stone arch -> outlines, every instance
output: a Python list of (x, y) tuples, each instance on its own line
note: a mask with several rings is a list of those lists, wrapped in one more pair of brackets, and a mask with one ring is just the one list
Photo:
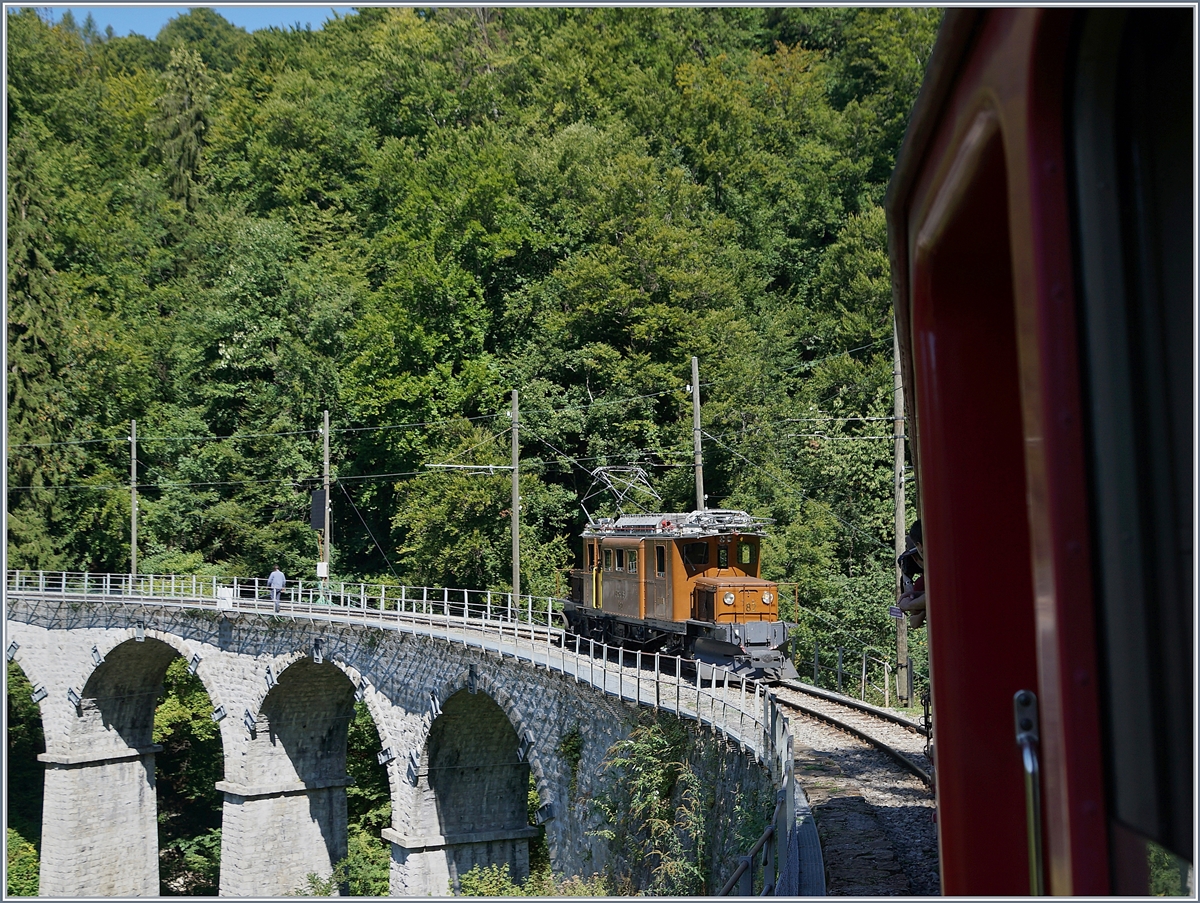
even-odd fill
[(439, 897), (458, 890), (459, 877), (475, 866), (507, 865), (514, 880), (523, 880), (529, 873), (528, 841), (539, 834), (527, 822), (531, 746), (525, 742), (527, 729), (512, 700), (503, 687), (484, 676), (478, 676), (472, 688), (465, 672), (459, 672), (432, 691), (436, 704), (422, 742), (415, 773), (416, 783), (412, 809), (408, 814), (408, 834), (391, 833), (394, 861), (400, 868), (400, 892)]
[[(143, 687), (144, 693), (150, 693), (156, 699), (168, 667), (176, 656), (190, 663), (193, 657), (199, 656), (195, 673), (214, 707), (221, 705), (221, 687), (212, 671), (212, 658), (204, 656), (202, 648), (167, 631), (147, 628), (141, 640), (136, 636), (115, 636), (107, 634), (95, 642), (95, 647), (102, 660), (94, 665), (83, 677), (83, 688), (79, 695), (85, 701), (92, 698), (91, 694), (114, 680), (113, 673), (105, 670), (110, 657), (123, 663), (122, 668), (128, 668), (128, 664), (139, 657), (156, 660), (162, 668), (156, 671), (157, 676)], [(151, 728), (154, 721), (154, 705), (150, 705)], [(162, 650), (162, 646), (169, 646), (169, 652)], [(146, 737), (145, 745), (151, 741)]]
[[(168, 666), (178, 657), (186, 660), (191, 648), (174, 635), (149, 631), (137, 636), (106, 633), (94, 637), (87, 666), (76, 672), (83, 685), (71, 685), (68, 694), (74, 709), (52, 749), (40, 757), (46, 764), (41, 890), (45, 895), (158, 895), (160, 883), (156, 755), (162, 749), (153, 742), (154, 716)], [(210, 692), (210, 682), (200, 678), (206, 692)]]
[[(530, 768), (536, 783), (541, 805), (551, 804), (553, 799), (542, 744), (537, 743), (537, 733), (504, 685), (494, 679), (488, 671), (478, 670), (475, 679), (476, 692), (484, 692), (504, 712), (517, 734), (519, 743), (527, 737), (530, 741), (524, 757)], [(445, 700), (465, 689), (470, 691), (470, 665), (465, 669), (457, 673), (434, 690), (437, 695), (439, 708)], [(421, 742), (428, 743), (428, 731)]]
[(276, 657), (270, 665), (286, 662), (263, 695), (244, 751), (240, 779), (218, 785), (226, 793), (225, 826), (222, 836), (222, 862), (227, 854), (238, 861), (238, 869), (222, 870), (220, 895), (243, 896), (284, 896), (297, 890), (310, 872), (326, 877), (347, 853), (346, 755), (348, 723), (353, 716), (354, 684), (342, 668), (331, 661), (316, 662), (303, 652)]
[(349, 664), (336, 655), (332, 661), (347, 677), (355, 687), (359, 688), (356, 692), (356, 698), (360, 698), (370, 714), (381, 743), (381, 751), (387, 749), (397, 753), (395, 757), (385, 765), (389, 786), (389, 795), (393, 808), (397, 807), (400, 794), (402, 777), (396, 768), (402, 764), (388, 715), (380, 701), (386, 697), (361, 670)]
[[(17, 648), (10, 656), (6, 658), (6, 663), (12, 663), (17, 665), (34, 690), (48, 685), (47, 675), (43, 674), (37, 666), (43, 661), (40, 656), (26, 654), (24, 647), (18, 643)], [(36, 703), (44, 728), (46, 724), (46, 713), (44, 709), (45, 698)]]

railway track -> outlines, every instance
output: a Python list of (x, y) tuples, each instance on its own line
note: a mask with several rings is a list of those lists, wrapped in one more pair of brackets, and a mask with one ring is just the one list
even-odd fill
[(792, 681), (784, 681), (775, 685), (775, 696), (781, 704), (808, 717), (818, 719), (852, 735), (878, 749), (929, 787), (933, 786), (932, 764), (925, 753), (928, 739), (924, 726), (902, 715), (831, 692)]
[(811, 804), (821, 842), (829, 896), (922, 896), (940, 894), (937, 836), (931, 778), (932, 767), (925, 755), (926, 738), (921, 724), (898, 714), (793, 681), (776, 683), (772, 691), (780, 705), (795, 713), (790, 719), (795, 746), (795, 775)]

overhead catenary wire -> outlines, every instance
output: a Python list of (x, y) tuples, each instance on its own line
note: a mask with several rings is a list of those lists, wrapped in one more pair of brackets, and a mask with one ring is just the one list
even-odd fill
[(373, 532), (356, 504), (343, 483), (338, 479), (337, 484), (342, 491), (354, 511), (359, 518), (375, 546), (379, 551), (392, 574), (399, 581), (401, 579), (389, 559), (385, 551), (376, 538)]
[[(215, 481), (182, 481), (138, 482), (137, 489), (205, 487), (271, 484), (282, 480), (276, 478)], [(87, 483), (28, 485), (8, 485), (8, 489), (16, 491), (97, 490), (128, 489), (131, 484), (126, 482), (118, 484), (91, 484)], [(600, 455), (577, 458), (557, 448), (536, 431), (526, 425), (525, 430), (568, 464), (590, 474), (590, 470), (584, 463), (606, 460), (608, 456)], [(718, 434), (705, 432), (714, 441), (761, 431), (795, 422), (800, 418), (787, 418), (779, 420), (769, 421)], [(428, 471), (407, 471), (340, 476), (339, 479), (359, 481), (411, 477), (421, 475)], [(786, 434), (790, 438), (815, 438), (833, 441), (894, 439), (894, 436), (831, 436), (827, 434), (796, 434)], [(661, 458), (675, 456), (683, 458), (689, 454), (685, 449), (663, 449), (655, 451), (641, 449), (635, 454), (639, 457), (653, 456)], [(447, 461), (453, 461), (470, 451), (509, 433), (511, 428), (506, 428), (451, 456)], [(234, 434), (230, 438), (259, 437), (283, 434)], [(691, 465), (662, 463), (651, 463), (651, 466), (672, 468)], [(859, 419), (889, 420), (893, 418), (831, 418), (838, 420), (851, 421)], [(140, 467), (151, 467), (139, 456), (138, 463)], [(139, 436), (139, 445), (154, 441)], [(439, 421), (435, 423), (449, 423), (454, 421)], [(340, 431), (331, 427), (331, 433)], [(127, 437), (118, 441), (128, 442)]]
[(821, 500), (812, 498), (790, 484), (772, 474), (760, 465), (752, 461), (716, 437), (706, 431), (705, 435), (732, 454), (754, 468), (762, 472), (768, 477), (788, 491), (792, 492), (810, 502), (821, 505), (828, 510), (831, 515), (845, 527), (869, 539), (874, 545), (891, 551), (891, 547), (881, 542), (875, 537), (863, 529), (839, 516), (830, 504)]
[[(235, 433), (223, 436), (195, 435), (139, 436), (139, 443), (166, 442), (210, 442), (233, 441), (262, 438), (277, 438), (318, 435), (321, 428), (303, 430), (265, 431), (250, 433)], [(453, 424), (464, 420), (469, 422), (499, 419), (507, 415), (506, 411), (492, 414), (463, 416), (435, 420), (365, 426), (331, 427), (330, 433), (351, 433), (421, 428)], [(550, 407), (550, 414), (609, 407), (676, 394), (686, 394), (687, 385), (652, 392), (591, 401), (584, 404)], [(123, 443), (129, 441), (128, 435), (109, 437), (10, 444), (9, 449), (40, 448), (75, 445)], [(884, 340), (880, 340), (786, 367), (772, 368), (771, 373), (784, 373), (813, 367), (830, 360), (880, 345)], [(734, 381), (742, 377), (738, 375), (700, 382), (701, 386), (710, 387)], [(862, 418), (848, 417), (846, 421), (890, 418)]]

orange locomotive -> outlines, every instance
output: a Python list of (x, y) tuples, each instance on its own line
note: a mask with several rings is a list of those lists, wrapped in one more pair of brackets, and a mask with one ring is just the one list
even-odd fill
[(779, 620), (777, 584), (760, 578), (760, 544), (769, 521), (740, 511), (707, 509), (686, 513), (649, 514), (591, 519), (583, 533), (586, 568), (572, 572), (571, 596), (565, 612), (570, 627), (578, 635), (636, 649), (683, 656), (695, 660), (703, 678), (709, 677), (715, 667), (751, 677), (794, 678), (798, 676), (787, 654), (787, 625)]

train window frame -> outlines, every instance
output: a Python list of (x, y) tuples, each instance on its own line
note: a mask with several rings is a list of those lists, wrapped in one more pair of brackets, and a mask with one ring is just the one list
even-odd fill
[(629, 550), (626, 556), (627, 573), (636, 574), (638, 571), (637, 557), (638, 557), (636, 550)]
[(717, 556), (717, 567), (722, 569), (729, 568), (729, 550), (727, 545), (722, 545), (718, 547)]
[(613, 562), (612, 549), (606, 548), (603, 555), (603, 570), (610, 571), (613, 569)]
[(588, 569), (593, 571), (596, 567), (596, 562), (597, 558), (596, 551), (596, 543), (587, 543), (588, 555)]
[(615, 551), (615, 570), (621, 572), (625, 572), (625, 550), (618, 547)]
[(666, 574), (666, 548), (662, 545), (655, 546), (656, 554), (656, 575), (660, 578), (665, 578)]
[(738, 550), (737, 559), (740, 566), (747, 568), (752, 567), (756, 564), (757, 558), (757, 544), (743, 540), (738, 541)]
[[(686, 564), (691, 567), (696, 568), (707, 566), (709, 562), (709, 546), (708, 542), (702, 541), (696, 541), (683, 544), (683, 557)], [(702, 555), (697, 557), (693, 557), (697, 549), (703, 549)]]
[[(1170, 190), (1188, 174), (1194, 192), (1191, 134), (1194, 124), (1169, 111), (1190, 112), (1193, 103), (1190, 37), (1164, 43), (1165, 35), (1185, 34), (1190, 11), (1156, 10), (1136, 14), (1116, 9), (1091, 12), (1081, 30), (1071, 111), (1074, 219), (1080, 292), (1082, 361), (1085, 377), (1096, 606), (1107, 792), (1111, 823), (1181, 855), (1193, 850), (1194, 826), (1190, 802), (1194, 793), (1190, 717), (1194, 704), (1188, 665), (1191, 656), (1189, 612), (1193, 593), (1191, 561), (1174, 550), (1192, 548), (1195, 536), (1180, 536), (1194, 493), (1189, 428), (1195, 398), (1178, 396), (1191, 383), (1191, 329), (1180, 328), (1192, 306), (1190, 243), (1194, 236), (1191, 205), (1171, 202), (1190, 193)], [(1115, 894), (1145, 893), (1132, 877), (1114, 871)]]

